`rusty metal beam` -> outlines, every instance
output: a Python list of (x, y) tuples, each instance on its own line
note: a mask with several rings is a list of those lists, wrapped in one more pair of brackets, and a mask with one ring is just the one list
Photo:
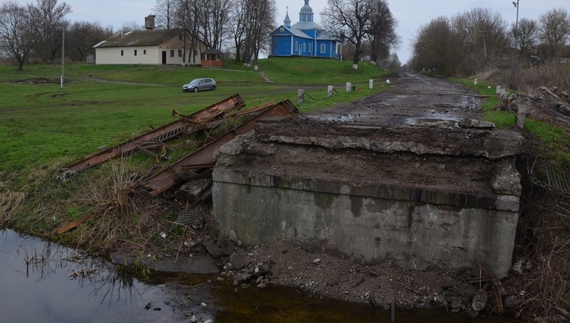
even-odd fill
[[(188, 116), (183, 116), (178, 120), (158, 128), (154, 129), (139, 136), (128, 140), (118, 145), (83, 159), (62, 169), (58, 178), (59, 180), (76, 172), (84, 170), (102, 163), (114, 158), (127, 154), (137, 149), (142, 143), (155, 142), (163, 142), (183, 134), (187, 134), (218, 126), (221, 122), (211, 121), (223, 116), (223, 114), (238, 110), (245, 106), (245, 103), (238, 93)], [(68, 174), (62, 177), (63, 173)]]
[(232, 140), (238, 135), (246, 133), (254, 129), (256, 122), (261, 119), (276, 116), (285, 116), (298, 113), (298, 109), (287, 99), (266, 108), (258, 114), (250, 118), (235, 129), (229, 132), (180, 160), (166, 169), (149, 178), (143, 185), (148, 190), (151, 195), (156, 196), (170, 188), (185, 179), (184, 176), (185, 170), (196, 169), (196, 165), (206, 165), (213, 164), (217, 161), (219, 148), (224, 144)]
[(223, 101), (217, 103), (199, 111), (187, 116), (181, 115), (182, 119), (190, 123), (203, 124), (219, 118), (224, 114), (226, 114), (236, 110), (238, 110), (245, 106), (245, 103), (241, 97), (237, 94)]

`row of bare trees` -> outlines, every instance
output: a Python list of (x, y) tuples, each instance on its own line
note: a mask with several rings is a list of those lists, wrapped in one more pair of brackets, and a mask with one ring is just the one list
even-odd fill
[(64, 19), (65, 15), (71, 12), (71, 8), (66, 3), (58, 5), (56, 0), (37, 0), (34, 4), (21, 5), (14, 1), (5, 2), (0, 7), (0, 51), (4, 54), (16, 60), (21, 71), (24, 64), (32, 54), (46, 61), (52, 61), (57, 53), (61, 43), (62, 37), (58, 38), (56, 34), (62, 34)]
[(184, 28), (204, 42), (210, 48), (221, 49), (226, 42), (232, 44), (236, 57), (236, 61), (251, 62), (255, 61), (260, 57), (260, 52), (268, 49), (270, 45), (270, 34), (275, 27), (276, 4), (274, 0), (157, 0), (154, 9), (156, 16), (157, 27), (166, 29), (175, 28)]
[(36, 0), (36, 2), (22, 5), (14, 1), (5, 2), (0, 5), (0, 57), (8, 58), (18, 64), (18, 69), (22, 70), (25, 63), (32, 60), (50, 63), (59, 58), (64, 44), (65, 51), (71, 59), (80, 61), (84, 59), (87, 54), (92, 52), (92, 47), (100, 41), (109, 37), (113, 32), (112, 27), (101, 27), (100, 23), (82, 22), (76, 22), (72, 24), (64, 17), (73, 11), (67, 3), (58, 3), (58, 0)]
[(533, 64), (546, 61), (553, 62), (559, 60), (564, 54), (570, 34), (570, 16), (564, 8), (554, 9), (541, 16), (538, 21), (522, 18), (517, 27), (514, 23), (510, 25), (497, 13), (489, 9), (476, 8), (450, 18), (440, 17), (433, 20), (419, 29), (413, 44), (413, 56), (410, 62), (413, 69), (434, 69), (441, 74), (463, 76), (476, 74), (495, 67), (505, 67), (510, 65), (515, 52), (521, 62), (528, 64)]
[[(221, 48), (223, 43), (230, 43), (237, 61), (251, 62), (257, 60), (261, 51), (268, 51), (271, 42), (270, 35), (275, 27), (276, 6), (274, 0), (157, 0), (155, 10), (159, 28), (185, 28), (206, 42), (207, 47), (216, 48)], [(369, 52), (372, 60), (388, 57), (390, 49), (398, 45), (399, 39), (395, 33), (396, 22), (385, 0), (329, 0), (327, 6), (322, 14), (325, 28), (332, 36), (346, 41), (351, 44), (353, 61), (356, 66), (364, 48)]]
[[(207, 47), (219, 49), (230, 47), (235, 55), (236, 61), (256, 64), (261, 52), (268, 52), (271, 44), (270, 34), (276, 27), (276, 7), (275, 0), (156, 0), (155, 11), (157, 28), (166, 29), (182, 28), (187, 30), (205, 43)], [(103, 27), (98, 23), (81, 21), (72, 23), (64, 18), (71, 12), (71, 7), (64, 2), (59, 4), (57, 0), (37, 0), (24, 6), (15, 1), (4, 2), (0, 6), (0, 57), (8, 57), (17, 62), (20, 70), (29, 59), (50, 63), (58, 58), (64, 45), (67, 56), (74, 60), (84, 60), (87, 54), (92, 53), (92, 47), (113, 34), (113, 27)], [(399, 40), (394, 30), (397, 24), (391, 13), (385, 0), (329, 0), (323, 14), (324, 26), (332, 36), (347, 41), (351, 46), (354, 63), (357, 64), (362, 52), (369, 53), (373, 62), (388, 57), (390, 49), (398, 45)], [(143, 25), (133, 22), (123, 24), (123, 31), (143, 29)], [(188, 44), (188, 48), (196, 48), (198, 44)], [(194, 38), (189, 42), (197, 42)]]

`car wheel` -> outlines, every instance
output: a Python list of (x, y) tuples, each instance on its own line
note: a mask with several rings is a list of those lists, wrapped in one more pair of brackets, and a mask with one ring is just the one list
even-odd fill
[(216, 86), (214, 85), (212, 85), (211, 90), (215, 90), (216, 88)]
[(194, 92), (198, 92), (199, 91), (198, 87), (195, 87), (194, 90)]

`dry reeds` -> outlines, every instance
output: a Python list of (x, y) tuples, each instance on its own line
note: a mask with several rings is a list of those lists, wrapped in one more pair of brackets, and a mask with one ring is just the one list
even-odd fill
[[(516, 81), (517, 91), (522, 94), (537, 94), (538, 88), (545, 85), (547, 88), (556, 87), (563, 91), (570, 91), (570, 64), (550, 63), (533, 66), (524, 66), (520, 63), (517, 67)], [(488, 83), (497, 84), (510, 87), (512, 81), (512, 76), (511, 71), (503, 71), (503, 73), (488, 73), (478, 78), (482, 80), (486, 80)]]
[(517, 252), (519, 259), (524, 259), (526, 264), (524, 270), (514, 273), (508, 281), (513, 293), (519, 294), (521, 302), (517, 307), (512, 309), (517, 316), (521, 315), (532, 321), (541, 322), (553, 322), (565, 316), (570, 310), (570, 203), (568, 198), (546, 188), (535, 185), (528, 182), (524, 186), (518, 237), (517, 238)]

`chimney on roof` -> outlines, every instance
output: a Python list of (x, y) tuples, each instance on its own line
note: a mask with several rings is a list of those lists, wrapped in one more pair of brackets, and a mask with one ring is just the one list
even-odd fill
[(155, 15), (150, 15), (146, 17), (145, 18), (145, 26), (146, 30), (153, 30), (155, 27)]

